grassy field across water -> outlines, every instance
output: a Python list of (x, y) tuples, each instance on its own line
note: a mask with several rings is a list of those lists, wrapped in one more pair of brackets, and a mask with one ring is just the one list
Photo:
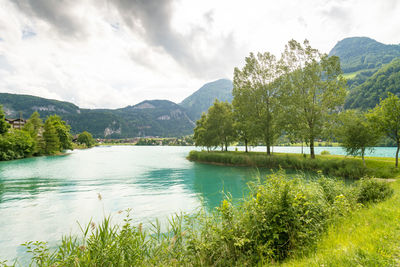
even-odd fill
[(188, 158), (189, 160), (203, 163), (227, 165), (234, 166), (249, 166), (262, 167), (274, 169), (282, 168), (283, 169), (292, 169), (297, 170), (321, 172), (326, 175), (352, 179), (358, 179), (366, 176), (380, 178), (393, 178), (398, 177), (400, 173), (399, 169), (395, 168), (395, 162), (394, 158), (366, 157), (366, 167), (364, 167), (361, 158), (357, 157), (330, 155), (316, 155), (316, 159), (311, 159), (308, 154), (306, 157), (300, 154), (293, 154), (275, 153), (270, 156), (263, 152), (240, 152), (200, 151), (190, 151)]

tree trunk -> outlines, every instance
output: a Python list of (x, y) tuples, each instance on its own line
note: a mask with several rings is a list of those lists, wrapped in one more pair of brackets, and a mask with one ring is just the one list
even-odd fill
[(303, 140), (301, 143), (301, 154), (305, 154), (303, 152)]
[(248, 150), (248, 142), (246, 138), (244, 139), (245, 143), (245, 151), (247, 154)]
[(397, 143), (396, 158), (396, 160), (395, 167), (398, 168), (398, 157), (400, 146), (400, 142), (398, 139)]
[(315, 159), (314, 144), (314, 138), (310, 138), (310, 155), (312, 159)]
[(364, 169), (366, 166), (364, 155), (364, 150), (362, 150), (362, 158)]
[(270, 146), (270, 144), (268, 143), (266, 144), (267, 148), (267, 155), (271, 155)]
[(228, 151), (228, 143), (225, 143), (225, 151)]

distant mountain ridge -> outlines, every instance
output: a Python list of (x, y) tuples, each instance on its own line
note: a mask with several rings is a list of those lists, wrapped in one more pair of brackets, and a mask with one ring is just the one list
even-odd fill
[(366, 37), (349, 37), (351, 38), (346, 38), (338, 42), (332, 49), (329, 54), (330, 56), (334, 55), (339, 57), (341, 61), (341, 65), (343, 73), (348, 73), (379, 68), (383, 65), (391, 62), (395, 58), (400, 57), (400, 45), (392, 45), (380, 43), (373, 39)]
[(23, 118), (28, 118), (34, 111), (38, 111), (43, 119), (50, 115), (57, 114), (70, 125), (72, 133), (78, 133), (86, 130), (92, 133), (94, 137), (101, 138), (124, 138), (149, 136), (172, 137), (187, 135), (192, 134), (195, 125), (196, 115), (208, 110), (216, 98), (223, 101), (232, 99), (232, 82), (225, 79), (206, 84), (197, 91), (182, 102), (187, 104), (179, 105), (168, 100), (146, 100), (134, 105), (116, 109), (83, 109), (69, 102), (54, 100), (28, 95), (23, 95), (4, 93), (0, 93), (0, 105), (2, 105), (7, 117), (18, 118), (21, 111)]

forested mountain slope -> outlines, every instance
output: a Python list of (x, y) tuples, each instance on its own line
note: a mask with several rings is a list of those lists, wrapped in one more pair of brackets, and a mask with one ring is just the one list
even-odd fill
[(231, 102), (233, 98), (232, 94), (232, 90), (233, 86), (232, 81), (227, 79), (221, 79), (216, 81), (208, 83), (203, 86), (198, 90), (188, 97), (181, 102), (180, 105), (185, 108), (188, 112), (189, 117), (194, 121), (200, 118), (202, 113), (207, 111), (216, 99), (220, 101), (226, 101)]

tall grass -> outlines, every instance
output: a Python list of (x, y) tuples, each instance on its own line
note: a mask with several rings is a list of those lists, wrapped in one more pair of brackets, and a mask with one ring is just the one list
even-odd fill
[(367, 176), (371, 176), (383, 178), (392, 178), (396, 176), (400, 173), (390, 162), (373, 159), (367, 160), (367, 168), (364, 167), (361, 160), (356, 158), (349, 158), (341, 156), (319, 156), (315, 159), (311, 159), (298, 154), (284, 154), (276, 153), (270, 157), (264, 153), (258, 152), (243, 153), (245, 152), (222, 152), (190, 151), (188, 158), (189, 160), (207, 163), (241, 166), (254, 166), (275, 169), (281, 168), (308, 171), (321, 172), (326, 175), (354, 179), (358, 179)]
[(386, 201), (374, 204), (370, 204), (368, 208), (361, 209), (344, 217), (335, 220), (328, 228), (326, 233), (317, 244), (316, 249), (311, 253), (295, 257), (282, 263), (282, 266), (400, 266), (400, 228), (399, 224), (400, 218), (400, 181), (395, 181), (392, 185), (396, 192), (393, 197)]
[[(81, 228), (82, 236), (66, 236), (55, 251), (50, 250), (44, 242), (29, 242), (24, 245), (32, 256), (32, 264), (39, 266), (247, 266), (276, 263), (286, 259), (309, 254), (315, 250), (322, 235), (338, 220), (361, 208), (360, 199), (365, 204), (386, 199), (393, 193), (388, 184), (370, 180), (356, 183), (352, 186), (347, 186), (340, 182), (322, 177), (315, 181), (307, 181), (301, 178), (287, 179), (285, 175), (279, 172), (270, 176), (263, 181), (250, 185), (250, 193), (241, 203), (235, 206), (230, 198), (225, 199), (213, 213), (201, 211), (190, 215), (178, 215), (171, 217), (167, 225), (167, 229), (163, 231), (159, 221), (155, 221), (150, 228), (144, 229), (141, 224), (134, 225), (128, 211), (125, 221), (120, 225), (113, 225), (109, 216), (98, 225), (91, 223)], [(371, 191), (385, 192), (380, 194), (371, 194)], [(365, 199), (360, 195), (369, 195)]]

